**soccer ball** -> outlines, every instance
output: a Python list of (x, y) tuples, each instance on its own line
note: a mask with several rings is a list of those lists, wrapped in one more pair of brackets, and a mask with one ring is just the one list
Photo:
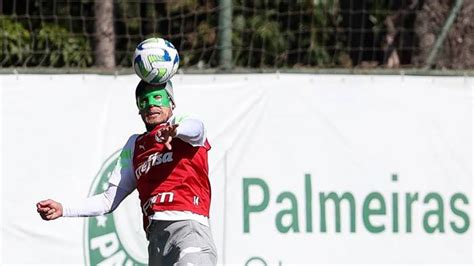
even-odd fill
[(133, 58), (133, 66), (136, 73), (141, 79), (150, 84), (160, 84), (165, 83), (170, 80), (172, 76), (176, 73), (179, 66), (179, 56), (177, 51), (171, 42), (161, 38), (149, 38), (140, 43), (136, 48)]

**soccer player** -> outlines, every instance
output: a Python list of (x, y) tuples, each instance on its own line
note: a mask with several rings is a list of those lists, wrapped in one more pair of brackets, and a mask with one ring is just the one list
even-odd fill
[(132, 135), (125, 145), (109, 180), (109, 186), (103, 193), (88, 198), (74, 205), (65, 205), (50, 199), (37, 202), (37, 211), (44, 220), (52, 220), (62, 217), (73, 217), (96, 216), (111, 212), (135, 189), (138, 190), (142, 208), (144, 228), (149, 242), (149, 265), (215, 265), (217, 259), (216, 250), (209, 226), (209, 214), (211, 195), (211, 189), (208, 177), (208, 152), (210, 148), (203, 123), (194, 117), (173, 115), (175, 104), (171, 81), (161, 85), (153, 85), (140, 81), (136, 89), (136, 102), (147, 131), (140, 135)]

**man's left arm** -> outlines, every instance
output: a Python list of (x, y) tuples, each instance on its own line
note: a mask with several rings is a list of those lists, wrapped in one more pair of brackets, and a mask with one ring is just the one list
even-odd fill
[(206, 138), (206, 131), (203, 122), (199, 119), (194, 117), (186, 116), (182, 116), (180, 117), (174, 117), (171, 120), (169, 125), (160, 129), (157, 133), (158, 138), (170, 149), (171, 149), (170, 141), (174, 138), (179, 138), (195, 147), (200, 146), (204, 146)]
[(179, 138), (184, 141), (194, 146), (203, 146), (206, 139), (206, 133), (204, 123), (200, 120), (196, 118), (187, 118), (183, 120), (177, 125), (179, 125), (176, 129), (176, 133), (175, 137)]

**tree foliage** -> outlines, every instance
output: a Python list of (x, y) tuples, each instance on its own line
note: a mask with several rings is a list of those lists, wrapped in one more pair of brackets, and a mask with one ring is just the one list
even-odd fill
[(31, 36), (30, 34), (21, 23), (16, 22), (11, 19), (7, 17), (2, 16), (0, 19), (0, 42), (1, 46), (0, 55), (0, 61), (3, 66), (9, 66), (17, 62), (23, 62), (30, 56), (32, 52), (31, 46)]
[(45, 23), (38, 32), (36, 46), (36, 50), (44, 52), (42, 57), (37, 59), (41, 61), (41, 64), (56, 67), (62, 66), (73, 67), (86, 67), (92, 65), (92, 54), (89, 42), (87, 39), (80, 36), (75, 36), (62, 27), (53, 24)]
[[(431, 48), (430, 40), (436, 37), (454, 0), (408, 0), (404, 1), (382, 0), (365, 1), (347, 0), (233, 0), (232, 40), (233, 50), (233, 65), (237, 67), (266, 68), (323, 67), (387, 67), (422, 66), (427, 52)], [(12, 66), (89, 67), (96, 61), (92, 52), (95, 43), (94, 10), (94, 0), (78, 0), (72, 1), (56, 0), (46, 1), (38, 0), (24, 1), (14, 0), (4, 2), (0, 39), (1, 43), (0, 60), (2, 66)], [(136, 45), (147, 37), (162, 37), (171, 41), (179, 49), (182, 67), (218, 67), (218, 24), (219, 0), (152, 1), (148, 0), (114, 0), (114, 27), (116, 53), (115, 58), (118, 66), (129, 67), (132, 63), (132, 56)], [(460, 68), (473, 65), (471, 39), (466, 36), (472, 33), (472, 23), (468, 23), (473, 4), (468, 0), (440, 56), (437, 67), (451, 67)], [(469, 60), (452, 62), (453, 56)], [(451, 47), (459, 47), (455, 53)]]

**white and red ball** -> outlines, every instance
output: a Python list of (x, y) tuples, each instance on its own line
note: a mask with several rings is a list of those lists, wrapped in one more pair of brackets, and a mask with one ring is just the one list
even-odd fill
[(170, 80), (177, 71), (179, 66), (179, 56), (178, 52), (172, 43), (162, 38), (149, 38), (140, 43), (136, 48), (133, 58), (133, 67), (136, 73), (141, 79), (150, 84), (160, 84), (165, 83)]

